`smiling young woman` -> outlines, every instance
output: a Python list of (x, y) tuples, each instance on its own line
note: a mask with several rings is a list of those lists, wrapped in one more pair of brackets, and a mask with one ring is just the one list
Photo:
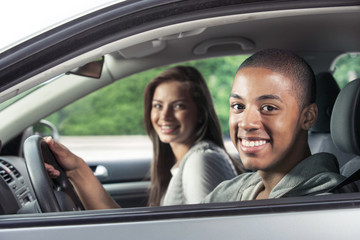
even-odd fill
[(233, 165), (237, 165), (231, 159), (225, 150), (219, 121), (215, 112), (212, 98), (205, 81), (199, 71), (192, 67), (178, 66), (169, 69), (153, 79), (147, 86), (144, 99), (145, 109), (144, 119), (147, 132), (153, 143), (153, 158), (151, 170), (151, 183), (149, 205), (168, 205), (198, 203), (222, 181), (233, 178), (238, 174)]

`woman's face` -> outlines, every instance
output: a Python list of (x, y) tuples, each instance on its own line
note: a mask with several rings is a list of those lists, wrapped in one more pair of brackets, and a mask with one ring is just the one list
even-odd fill
[(154, 129), (162, 142), (172, 144), (182, 144), (190, 147), (193, 143), (195, 139), (195, 134), (198, 118), (197, 108), (186, 84), (174, 80), (170, 81), (164, 82), (156, 87), (152, 101), (151, 116), (151, 121)]

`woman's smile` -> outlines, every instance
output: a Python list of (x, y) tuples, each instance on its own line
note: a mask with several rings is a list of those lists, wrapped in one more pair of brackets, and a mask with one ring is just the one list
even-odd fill
[(174, 124), (170, 125), (159, 125), (160, 128), (162, 133), (165, 134), (172, 134), (178, 130), (180, 126), (179, 125), (175, 125)]

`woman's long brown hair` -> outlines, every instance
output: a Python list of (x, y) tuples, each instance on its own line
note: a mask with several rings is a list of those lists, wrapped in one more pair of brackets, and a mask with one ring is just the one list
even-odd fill
[(177, 66), (166, 70), (162, 73), (154, 78), (147, 86), (144, 93), (144, 105), (145, 109), (144, 120), (146, 130), (153, 144), (153, 159), (151, 167), (151, 178), (149, 202), (148, 201), (149, 206), (159, 206), (168, 186), (171, 176), (170, 168), (172, 168), (176, 161), (175, 157), (169, 144), (161, 142), (152, 125), (151, 120), (151, 113), (153, 96), (156, 88), (162, 83), (168, 81), (178, 81), (187, 85), (194, 102), (196, 103), (198, 110), (198, 126), (195, 135), (195, 140), (194, 144), (205, 139), (210, 140), (225, 150), (223, 141), (220, 123), (216, 114), (214, 106), (210, 92), (204, 79), (200, 72), (195, 68), (188, 66)]

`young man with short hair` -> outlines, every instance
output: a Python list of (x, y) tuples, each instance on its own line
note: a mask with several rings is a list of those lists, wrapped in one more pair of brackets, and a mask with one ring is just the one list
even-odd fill
[[(230, 98), (230, 114), (229, 119), (230, 135), (233, 143), (237, 149), (244, 166), (253, 172), (243, 174), (231, 180), (222, 183), (211, 193), (206, 197), (205, 202), (221, 202), (312, 195), (326, 193), (346, 178), (339, 174), (338, 164), (335, 156), (328, 153), (311, 154), (308, 142), (308, 131), (317, 119), (318, 110), (315, 101), (315, 79), (313, 71), (303, 59), (290, 52), (277, 49), (268, 49), (256, 53), (247, 59), (239, 68), (235, 77)], [(350, 185), (341, 189), (340, 192), (355, 191)]]

